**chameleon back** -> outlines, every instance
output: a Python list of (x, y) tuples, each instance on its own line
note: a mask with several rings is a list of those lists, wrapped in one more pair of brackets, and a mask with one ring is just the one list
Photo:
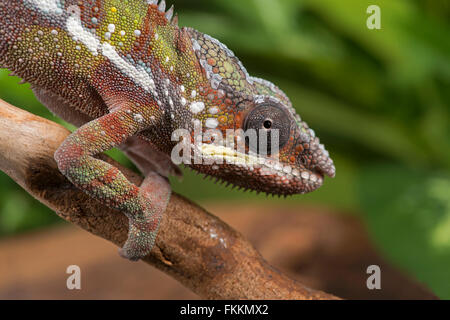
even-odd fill
[[(38, 97), (51, 109), (53, 104), (50, 100), (57, 100), (64, 105), (64, 109), (74, 109), (86, 116), (84, 122), (77, 119), (65, 119), (80, 125), (87, 121), (104, 115), (111, 108), (125, 98), (142, 104), (149, 103), (155, 99), (159, 90), (155, 79), (162, 79), (164, 74), (172, 76), (170, 80), (176, 82), (176, 67), (178, 58), (174, 44), (179, 30), (176, 23), (172, 24), (170, 20), (173, 10), (167, 14), (155, 5), (149, 5), (146, 1), (92, 0), (85, 1), (67, 0), (0, 0), (0, 67), (5, 67), (31, 84)], [(73, 112), (68, 110), (52, 110), (62, 117)], [(159, 62), (165, 60), (162, 56), (170, 58), (165, 65)]]

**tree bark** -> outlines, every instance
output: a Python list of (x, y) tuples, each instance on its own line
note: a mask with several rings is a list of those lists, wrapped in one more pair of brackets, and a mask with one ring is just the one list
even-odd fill
[[(162, 222), (155, 246), (150, 254), (142, 260), (169, 274), (203, 298), (210, 299), (337, 299), (332, 295), (311, 289), (281, 273), (267, 263), (253, 246), (239, 233), (219, 219), (180, 195), (173, 194)], [(121, 247), (127, 238), (128, 226), (127, 218), (118, 211), (110, 209), (86, 195), (70, 183), (59, 171), (53, 157), (54, 152), (70, 132), (58, 124), (31, 114), (8, 104), (0, 99), (0, 168), (26, 190), (30, 194), (57, 213), (62, 218)], [(133, 182), (139, 185), (142, 180), (140, 176), (102, 154), (100, 158), (115, 165)]]

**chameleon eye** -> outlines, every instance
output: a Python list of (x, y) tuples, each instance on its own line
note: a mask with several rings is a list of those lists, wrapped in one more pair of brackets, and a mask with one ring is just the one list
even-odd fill
[(268, 120), (265, 120), (263, 125), (265, 129), (271, 129), (272, 125), (272, 120), (270, 119), (266, 119)]
[[(291, 119), (286, 111), (282, 107), (268, 103), (264, 103), (256, 106), (254, 109), (250, 111), (245, 120), (244, 125), (244, 129), (247, 134), (246, 142), (250, 150), (260, 154), (262, 150), (260, 150), (261, 147), (260, 140), (263, 139), (263, 145), (267, 145), (267, 151), (269, 155), (271, 153), (272, 139), (277, 139), (279, 142), (278, 149), (282, 148), (287, 143), (289, 139), (291, 123)], [(249, 131), (252, 130), (256, 131), (257, 137), (257, 141), (251, 141)], [(264, 143), (266, 140), (268, 144)]]

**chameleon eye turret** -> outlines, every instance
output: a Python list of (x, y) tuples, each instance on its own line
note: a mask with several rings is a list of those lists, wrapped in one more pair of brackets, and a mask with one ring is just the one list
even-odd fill
[[(271, 150), (275, 142), (277, 150), (278, 150), (284, 147), (288, 141), (291, 131), (292, 120), (288, 113), (280, 106), (276, 104), (268, 102), (256, 105), (247, 115), (244, 124), (244, 131), (252, 130), (256, 131), (258, 139), (248, 145), (250, 150), (259, 154), (266, 152), (265, 154), (269, 155), (276, 150)], [(276, 142), (271, 140), (276, 139)]]

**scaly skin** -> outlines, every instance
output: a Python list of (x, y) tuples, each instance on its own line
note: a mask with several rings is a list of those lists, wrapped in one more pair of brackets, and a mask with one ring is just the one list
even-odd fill
[[(185, 129), (188, 133), (187, 142), (208, 161), (188, 164), (194, 169), (242, 187), (269, 193), (286, 195), (310, 192), (321, 186), (324, 174), (334, 177), (335, 169), (332, 161), (314, 133), (296, 113), (286, 95), (272, 83), (250, 76), (240, 62), (228, 48), (215, 39), (189, 28), (179, 28), (172, 8), (165, 12), (166, 4), (163, 0), (158, 4), (156, 0), (0, 0), (0, 67), (5, 67), (31, 84), (36, 96), (54, 113), (79, 127), (57, 150), (55, 158), (62, 173), (76, 186), (94, 198), (126, 214), (130, 222), (129, 237), (120, 254), (135, 261), (148, 254), (154, 244), (161, 218), (170, 196), (167, 175), (180, 173), (169, 157), (177, 143), (170, 138), (176, 129)], [(254, 129), (274, 135), (279, 130), (280, 149), (266, 154), (244, 142), (244, 149), (217, 146), (217, 141), (210, 138), (203, 140), (203, 145), (195, 144), (196, 127), (205, 135), (210, 128), (227, 136), (229, 128), (234, 130), (231, 139), (234, 144), (243, 143), (238, 130)], [(130, 183), (118, 169), (93, 157), (97, 154), (117, 146), (125, 151), (146, 176), (143, 185), (139, 187)]]

